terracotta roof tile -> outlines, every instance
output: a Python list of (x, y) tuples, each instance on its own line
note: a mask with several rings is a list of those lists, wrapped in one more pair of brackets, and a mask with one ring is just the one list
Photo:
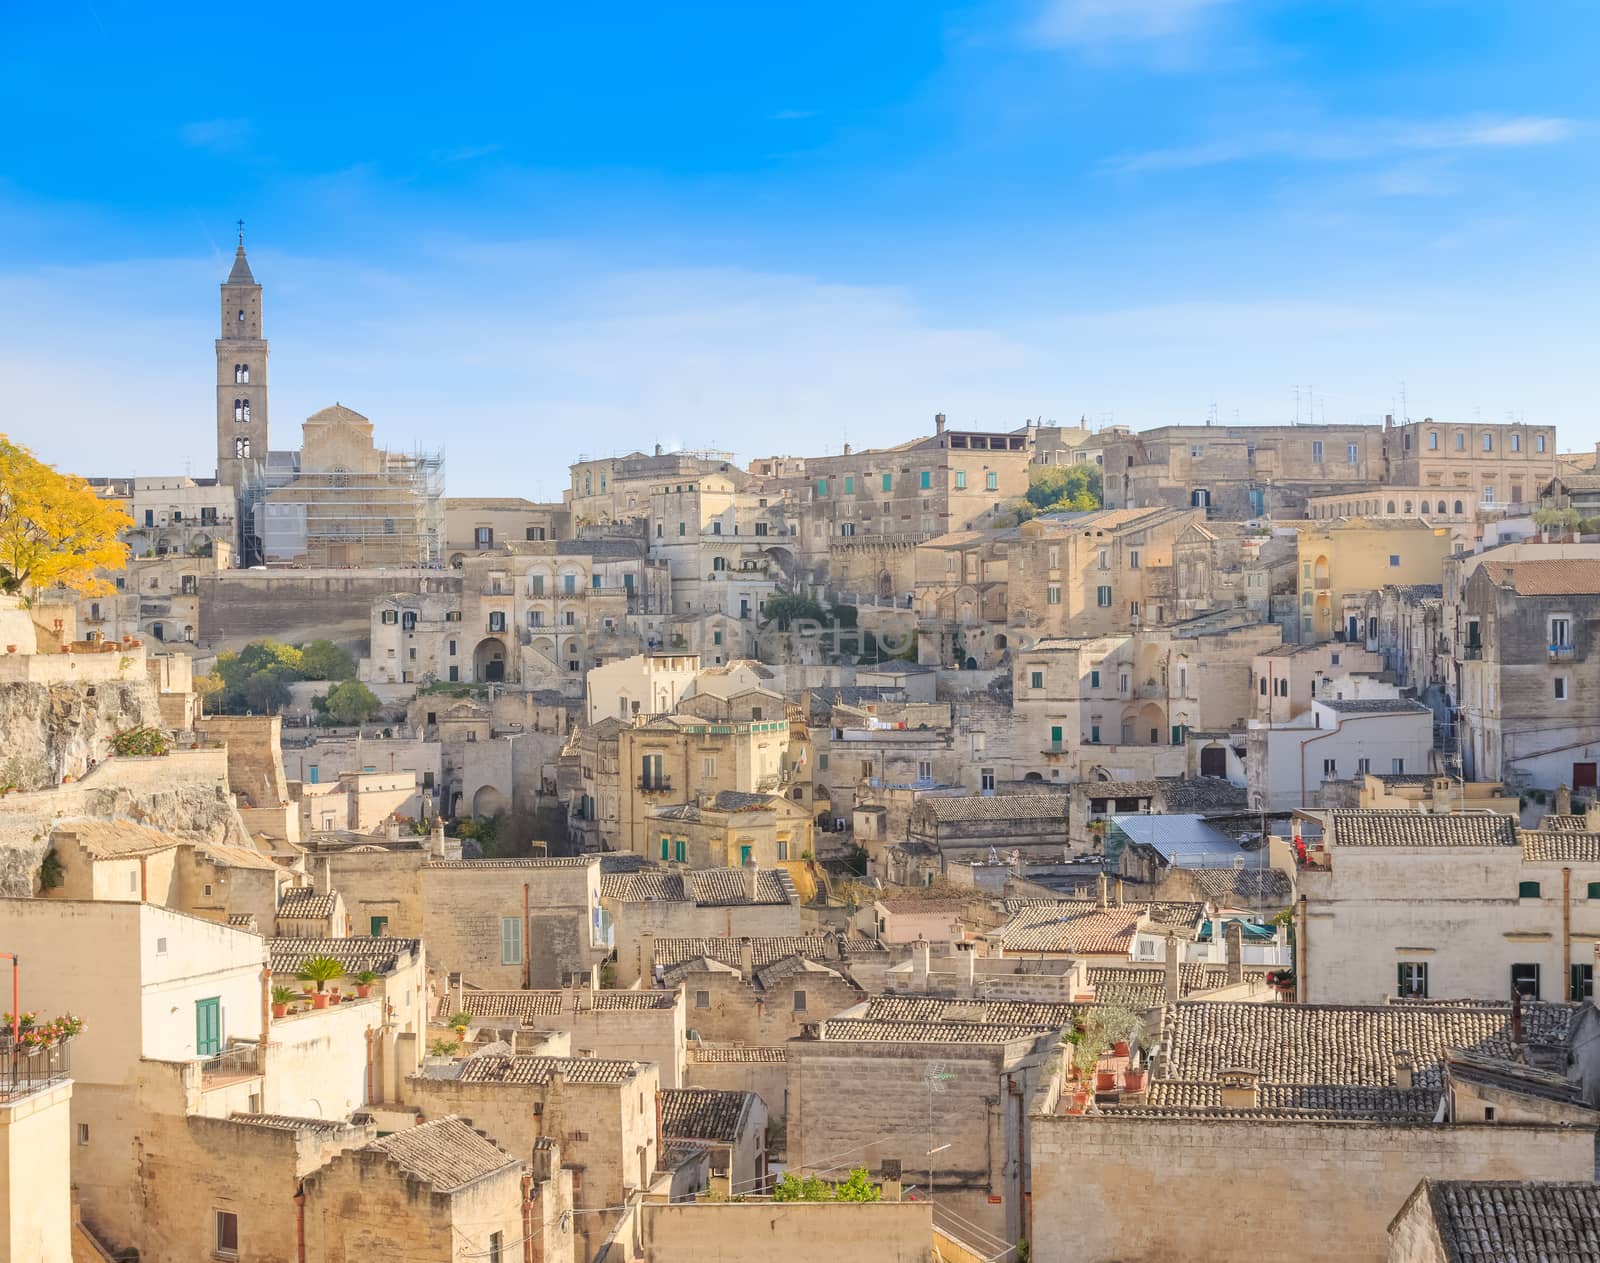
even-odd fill
[(1589, 1182), (1447, 1181), (1424, 1180), (1425, 1195), (1449, 1263), (1600, 1263), (1600, 1185)]
[(1600, 833), (1583, 832), (1563, 829), (1558, 830), (1520, 831), (1524, 862), (1543, 863), (1589, 863), (1600, 862)]
[(325, 919), (335, 915), (337, 902), (335, 894), (319, 892), (312, 887), (285, 888), (278, 901), (277, 916), (288, 919)]
[(1406, 810), (1336, 810), (1328, 813), (1332, 847), (1476, 847), (1517, 845), (1516, 821), (1511, 817), (1487, 812), (1436, 813)]
[(619, 1086), (632, 1080), (643, 1068), (642, 1063), (630, 1060), (578, 1057), (574, 1058), (496, 1055), (490, 1054), (471, 1057), (461, 1064), (459, 1080), (463, 1082), (498, 1083), (517, 1085), (547, 1085), (558, 1071), (574, 1084)]
[(721, 1063), (783, 1063), (787, 1061), (786, 1051), (781, 1048), (701, 1046), (691, 1043), (689, 1047), (690, 1061), (710, 1064)]
[(518, 1161), (474, 1129), (467, 1120), (451, 1116), (402, 1130), (367, 1144), (362, 1151), (382, 1153), (406, 1174), (441, 1192), (453, 1191), (499, 1171), (518, 1166)]
[(1548, 560), (1525, 560), (1513, 562), (1485, 561), (1481, 568), (1491, 581), (1498, 585), (1511, 587), (1517, 594), (1527, 596), (1600, 594), (1600, 559), (1552, 559)]
[(706, 1141), (731, 1144), (738, 1141), (742, 1125), (747, 1117), (754, 1094), (742, 1091), (684, 1088), (661, 1091), (661, 1135), (674, 1140)]
[(340, 961), (351, 975), (367, 970), (382, 974), (390, 973), (399, 966), (403, 957), (419, 958), (423, 947), (420, 939), (382, 936), (334, 938), (279, 937), (267, 939), (270, 966), (274, 975), (292, 977), (306, 959), (317, 956), (329, 956)]

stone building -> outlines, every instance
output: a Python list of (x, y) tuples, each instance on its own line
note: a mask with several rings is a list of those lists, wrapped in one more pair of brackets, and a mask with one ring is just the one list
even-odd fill
[(571, 514), (561, 503), (539, 503), (520, 497), (447, 497), (444, 504), (444, 539), (447, 562), (452, 567), (459, 565), (468, 553), (490, 551), (512, 541), (539, 542), (571, 538)]
[(662, 482), (652, 490), (647, 521), (650, 554), (667, 561), (671, 572), (673, 613), (723, 612), (751, 622), (759, 616), (766, 600), (778, 592), (792, 566), (785, 500), (769, 498), (755, 490), (739, 490), (743, 480), (721, 474), (704, 474), (688, 482)]
[(932, 665), (989, 669), (1003, 663), (1008, 645), (1008, 551), (1019, 535), (1015, 528), (949, 532), (918, 545), (914, 557), (919, 660)]
[(1173, 570), (1175, 541), (1202, 516), (1194, 511), (1148, 508), (1045, 515), (1022, 524), (1008, 551), (1006, 599), (1010, 624), (1035, 636), (1109, 634), (1148, 625), (1161, 625), (1179, 616)]
[(1415, 488), (1435, 505), (1446, 502), (1454, 515), (1477, 508), (1525, 510), (1537, 502), (1540, 487), (1557, 473), (1556, 427), (1510, 423), (1440, 423), (1426, 417), (1423, 421), (1384, 427), (1385, 483), (1394, 488)]
[(1322, 842), (1300, 874), (1301, 920), (1309, 925), (1310, 950), (1300, 949), (1302, 998), (1315, 1003), (1377, 1003), (1389, 996), (1501, 999), (1517, 993), (1531, 999), (1586, 1001), (1594, 995), (1594, 946), (1600, 927), (1600, 836), (1579, 831), (1520, 831), (1511, 816), (1488, 811), (1443, 812), (1343, 810), (1326, 813)]
[(1425, 584), (1437, 581), (1454, 544), (1448, 530), (1415, 520), (1396, 520), (1381, 524), (1364, 519), (1342, 519), (1301, 528), (1299, 543), (1299, 608), (1298, 639), (1303, 643), (1341, 638), (1354, 644), (1363, 640), (1361, 622), (1368, 593), (1391, 584)]
[(1526, 549), (1502, 561), (1489, 554), (1462, 583), (1458, 609), (1457, 683), (1452, 691), (1459, 718), (1465, 776), (1550, 789), (1565, 784), (1576, 790), (1595, 790), (1600, 757), (1600, 683), (1589, 668), (1595, 650), (1588, 636), (1600, 597), (1600, 559), (1541, 560), (1537, 549)]
[(233, 265), (221, 287), (219, 336), (216, 342), (216, 416), (217, 482), (238, 494), (241, 511), (240, 552), (245, 564), (257, 564), (261, 555), (247, 511), (260, 496), (269, 451), (268, 380), (269, 345), (264, 335), (261, 286), (255, 281), (246, 257), (241, 234)]
[(753, 866), (741, 869), (719, 868), (665, 872), (652, 870), (609, 874), (602, 879), (602, 898), (612, 929), (619, 985), (630, 986), (637, 978), (649, 976), (646, 962), (653, 940), (754, 936), (791, 936), (801, 934), (801, 905), (790, 874), (781, 869), (759, 869)]
[[(1030, 1119), (1031, 1258), (1056, 1262), (1171, 1257), (1210, 1263), (1283, 1248), (1284, 1228), (1278, 1217), (1287, 1196), (1295, 1205), (1294, 1253), (1317, 1263), (1382, 1257), (1389, 1225), (1420, 1177), (1584, 1180), (1591, 1177), (1596, 1115), (1570, 1100), (1551, 1100), (1549, 1064), (1564, 1064), (1572, 1011), (1565, 1006), (1414, 1002), (1373, 1007), (1189, 1002), (1164, 1006), (1154, 1040), (1162, 1046), (1143, 1100), (1101, 1104), (1093, 1113), (1063, 1113), (1041, 1101)], [(1452, 1050), (1465, 1049), (1491, 1073), (1462, 1072)], [(1492, 1119), (1478, 1105), (1487, 1090), (1496, 1098)], [(1489, 1076), (1505, 1087), (1480, 1087)]]
[(772, 794), (750, 794), (726, 790), (702, 793), (694, 802), (650, 808), (646, 822), (650, 858), (700, 869), (734, 869), (797, 863), (813, 852), (813, 825), (810, 810), (784, 796)]
[(932, 796), (921, 798), (911, 812), (907, 833), (910, 842), (924, 844), (936, 851), (941, 874), (950, 862), (982, 858), (995, 849), (1009, 854), (1061, 856), (1067, 848), (1069, 799), (1066, 794), (1046, 792), (992, 795)]
[(1192, 425), (1162, 427), (1138, 433), (1104, 435), (1104, 503), (1107, 509), (1157, 506), (1199, 508), (1221, 519), (1302, 516), (1307, 496), (1338, 491), (1345, 484), (1366, 485), (1380, 481), (1384, 472), (1384, 431), (1372, 425), (1215, 426)]
[(379, 1256), (401, 1258), (415, 1255), (444, 1263), (465, 1263), (476, 1258), (509, 1259), (537, 1222), (529, 1212), (536, 1207), (541, 1216), (550, 1213), (542, 1198), (530, 1204), (524, 1193), (524, 1163), (492, 1142), (466, 1119), (447, 1115), (346, 1150), (303, 1180), (302, 1226), (305, 1256), (330, 1261)]
[(652, 456), (637, 451), (623, 456), (595, 458), (582, 456), (570, 466), (571, 488), (565, 499), (572, 516), (573, 528), (645, 518), (649, 513), (651, 496), (659, 485), (697, 479), (702, 476), (720, 476), (742, 489), (750, 477), (733, 462), (732, 453), (713, 451), (681, 451), (665, 452), (657, 445)]
[(1424, 705), (1391, 693), (1387, 695), (1341, 699), (1325, 696), (1314, 700), (1307, 714), (1278, 724), (1252, 720), (1246, 735), (1246, 767), (1251, 809), (1277, 812), (1333, 804), (1328, 795), (1344, 792), (1338, 786), (1372, 773), (1432, 773), (1433, 769), (1433, 715)]
[[(686, 1000), (686, 1021), (700, 1042), (782, 1050), (787, 1041), (801, 1035), (806, 1024), (829, 1018), (864, 1001), (864, 989), (851, 978), (842, 960), (817, 960), (798, 951), (756, 964), (755, 940), (743, 938), (736, 941), (737, 963), (730, 964), (712, 955), (698, 955), (663, 969), (663, 982), (682, 989)], [(775, 1118), (786, 1113), (786, 1099), (781, 1096), (765, 1099)]]
[(1505, 1259), (1536, 1259), (1553, 1251), (1581, 1251), (1600, 1234), (1600, 1187), (1587, 1180), (1471, 1180), (1424, 1178), (1390, 1222), (1388, 1263), (1450, 1263), (1461, 1258), (1486, 1257), (1486, 1248)]
[(1251, 665), (1250, 683), (1251, 709), (1249, 718), (1271, 723), (1284, 723), (1309, 713), (1313, 702), (1320, 696), (1335, 696), (1329, 686), (1357, 674), (1377, 674), (1384, 670), (1383, 659), (1360, 642), (1341, 641), (1301, 645), (1295, 644), (1276, 645), (1255, 656)]
[(702, 1145), (709, 1151), (712, 1182), (725, 1181), (730, 1196), (764, 1190), (768, 1175), (767, 1133), (768, 1107), (756, 1093), (698, 1088), (663, 1089), (660, 1094), (660, 1127), (662, 1143)]

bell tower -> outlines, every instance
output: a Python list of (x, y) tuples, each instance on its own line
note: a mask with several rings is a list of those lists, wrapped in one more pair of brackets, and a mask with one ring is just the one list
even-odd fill
[(258, 495), (268, 451), (268, 344), (262, 333), (261, 286), (255, 281), (246, 257), (241, 219), (238, 245), (232, 269), (221, 287), (219, 336), (215, 344), (217, 365), (217, 478), (240, 494), (240, 514), (243, 519), (250, 491)]

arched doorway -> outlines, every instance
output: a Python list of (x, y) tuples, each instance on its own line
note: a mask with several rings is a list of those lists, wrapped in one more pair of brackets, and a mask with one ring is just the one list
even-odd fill
[(893, 578), (889, 570), (882, 570), (878, 577), (877, 592), (880, 599), (893, 599), (894, 593)]
[(507, 804), (504, 796), (499, 789), (492, 785), (484, 785), (476, 790), (473, 797), (472, 814), (476, 817), (492, 817), (506, 810)]
[(474, 679), (481, 682), (501, 682), (505, 680), (507, 652), (504, 643), (496, 637), (487, 637), (479, 643), (474, 651), (473, 660)]

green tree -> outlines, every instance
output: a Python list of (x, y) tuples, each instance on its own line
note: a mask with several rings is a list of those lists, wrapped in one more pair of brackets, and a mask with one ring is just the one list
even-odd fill
[(881, 1187), (871, 1183), (866, 1168), (854, 1168), (848, 1178), (835, 1186), (834, 1194), (837, 1201), (860, 1203), (881, 1201)]
[[(1030, 469), (1029, 488), (1025, 499), (1038, 512), (1088, 511), (1102, 506), (1102, 475), (1098, 468), (1084, 465), (1066, 466), (1035, 466)], [(1019, 511), (1019, 520), (1027, 519)]]
[(820, 605), (810, 598), (796, 594), (784, 594), (769, 599), (765, 604), (763, 612), (768, 623), (775, 623), (781, 630), (788, 631), (794, 622), (810, 620), (819, 623), (823, 621), (824, 613)]
[(329, 640), (317, 639), (300, 646), (300, 672), (303, 679), (338, 681), (352, 679), (357, 671), (353, 655), (347, 650)]
[(238, 653), (224, 652), (218, 655), (214, 671), (219, 684), (214, 694), (213, 709), (222, 713), (270, 713), (279, 709), (290, 700), (289, 685), (301, 677), (301, 651), (293, 646), (275, 641), (263, 640), (251, 643)]
[(366, 685), (356, 680), (346, 680), (333, 686), (325, 696), (325, 713), (339, 724), (352, 725), (370, 721), (381, 711), (381, 703)]

